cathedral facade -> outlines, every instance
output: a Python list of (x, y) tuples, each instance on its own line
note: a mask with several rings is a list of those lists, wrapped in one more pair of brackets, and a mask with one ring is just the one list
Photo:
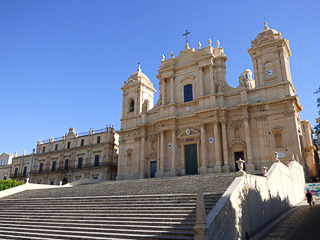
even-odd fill
[(241, 158), (245, 160), (245, 170), (250, 173), (264, 166), (270, 166), (275, 159), (276, 151), (280, 160), (285, 163), (291, 160), (293, 156), (309, 169), (313, 168), (312, 163), (314, 157), (306, 152), (312, 145), (311, 135), (305, 132), (300, 119), (299, 113), (302, 109), (291, 79), (289, 60), (291, 52), (288, 40), (281, 37), (281, 33), (268, 27), (266, 22), (264, 28), (251, 43), (251, 47), (248, 51), (252, 59), (253, 71), (247, 69), (239, 76), (239, 86), (235, 88), (229, 86), (226, 80), (226, 65), (227, 57), (218, 40), (214, 48), (210, 39), (207, 46), (202, 48), (200, 42), (197, 49), (191, 48), (187, 41), (183, 51), (175, 58), (172, 53), (169, 59), (162, 58), (157, 77), (159, 81), (159, 100), (153, 105), (155, 89), (151, 81), (142, 71), (140, 67), (125, 83), (122, 88), (123, 94), (121, 129), (117, 132), (119, 136), (119, 156), (117, 180), (141, 178), (147, 178), (237, 171), (236, 161)]

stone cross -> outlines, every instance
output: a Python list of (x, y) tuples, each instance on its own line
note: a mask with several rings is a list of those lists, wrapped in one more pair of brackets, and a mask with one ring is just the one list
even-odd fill
[(182, 35), (186, 37), (186, 43), (189, 42), (188, 37), (188, 36), (190, 33), (190, 31), (189, 33), (187, 29), (186, 32)]

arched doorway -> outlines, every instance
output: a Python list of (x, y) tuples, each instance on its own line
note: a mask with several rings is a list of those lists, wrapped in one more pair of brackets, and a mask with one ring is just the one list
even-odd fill
[(63, 177), (62, 184), (63, 185), (64, 185), (68, 183), (68, 179), (65, 177), (64, 179)]

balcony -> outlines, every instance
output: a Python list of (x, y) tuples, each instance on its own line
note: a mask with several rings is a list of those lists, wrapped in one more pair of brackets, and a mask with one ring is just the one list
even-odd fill
[(23, 177), (27, 177), (28, 173), (18, 173), (17, 175), (13, 174), (10, 174), (9, 178), (14, 179)]
[(53, 172), (51, 167), (49, 168), (42, 169), (41, 173), (39, 170), (40, 169), (34, 170), (33, 170), (29, 173), (34, 174), (45, 174), (55, 172), (64, 172), (77, 170), (84, 169), (89, 169), (103, 167), (116, 168), (118, 164), (106, 162), (102, 162), (97, 165), (94, 163), (88, 163), (81, 166), (83, 167), (79, 168), (77, 167), (79, 166), (68, 166), (67, 170), (64, 165), (62, 168), (61, 166), (57, 168), (56, 168)]

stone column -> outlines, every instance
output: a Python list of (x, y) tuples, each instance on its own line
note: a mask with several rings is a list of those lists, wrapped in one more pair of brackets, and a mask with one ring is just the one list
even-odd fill
[(220, 151), (221, 147), (220, 142), (220, 136), (218, 126), (219, 123), (216, 119), (213, 123), (214, 127), (214, 137), (215, 155), (215, 161), (214, 172), (218, 173), (221, 172), (221, 155)]
[(162, 80), (161, 93), (162, 101), (162, 105), (165, 105), (165, 80), (163, 77)]
[(171, 150), (172, 152), (172, 156), (171, 169), (170, 176), (176, 176), (177, 174), (176, 157), (176, 148), (177, 150), (176, 143), (176, 127), (174, 127), (171, 129), (172, 133), (172, 146)]
[(161, 130), (160, 133), (160, 169), (157, 176), (161, 177), (164, 176), (164, 156), (165, 152), (164, 145), (164, 130)]
[(200, 174), (204, 174), (207, 173), (207, 162), (206, 145), (206, 141), (205, 128), (205, 124), (203, 123), (201, 123), (201, 155), (201, 161)]
[(255, 169), (254, 167), (252, 155), (252, 148), (250, 134), (249, 121), (249, 117), (248, 110), (247, 109), (243, 110), (243, 118), (245, 130), (246, 142), (247, 159), (246, 164), (247, 171), (251, 171)]
[(202, 66), (199, 66), (198, 69), (199, 78), (200, 86), (200, 96), (203, 96), (204, 94), (204, 86), (203, 75), (203, 71)]
[(209, 77), (210, 85), (211, 93), (215, 93), (215, 87), (213, 79), (213, 64), (210, 64), (209, 67)]
[(170, 99), (171, 97), (170, 103), (174, 103), (174, 78), (172, 75), (170, 83), (171, 85), (171, 93), (170, 91), (171, 94)]
[(142, 131), (141, 135), (142, 135), (140, 139), (140, 160), (139, 177), (140, 179), (145, 177), (145, 129), (142, 129)]
[(229, 172), (230, 170), (230, 166), (228, 152), (227, 134), (226, 129), (226, 121), (224, 120), (221, 122), (222, 126), (222, 138), (223, 148), (224, 164), (223, 168), (224, 172)]

